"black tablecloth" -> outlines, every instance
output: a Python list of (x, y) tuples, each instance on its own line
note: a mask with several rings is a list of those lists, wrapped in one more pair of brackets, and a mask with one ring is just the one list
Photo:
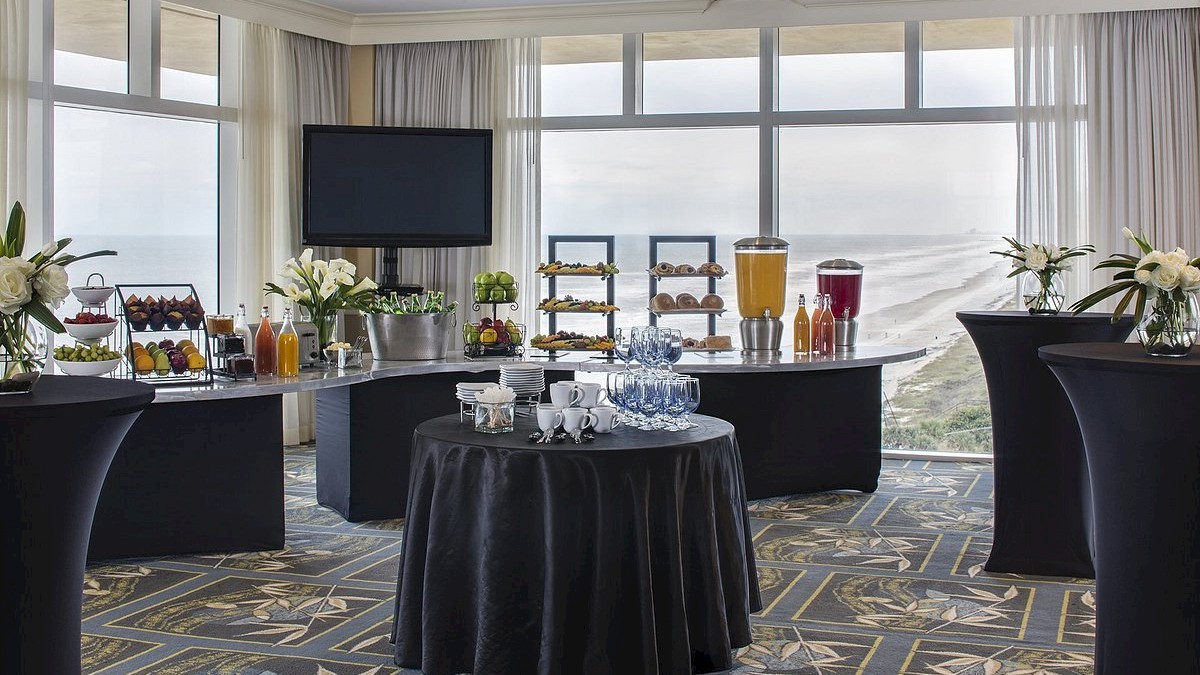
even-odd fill
[(1097, 675), (1131, 675), (1139, 673), (1200, 673), (1200, 439), (1197, 435), (1196, 415), (1200, 408), (1200, 353), (1181, 359), (1147, 356), (1139, 344), (1075, 344), (1044, 347), (1038, 352), (1064, 386), (1078, 417), (1092, 480), (1096, 533), (1097, 620), (1095, 649)]
[(985, 567), (988, 571), (1093, 578), (1091, 495), (1082, 438), (1069, 400), (1053, 374), (1038, 357), (1037, 348), (1051, 344), (1087, 342), (1123, 342), (1134, 327), (1130, 316), (1113, 325), (1110, 313), (1039, 315), (1013, 311), (958, 312), (957, 316), (976, 345), (986, 378), (992, 419), (995, 486), (995, 515), (993, 544)]
[(700, 427), (683, 433), (645, 432), (622, 428), (589, 444), (535, 445), (525, 440), (535, 427), (532, 419), (518, 419), (515, 433), (491, 436), (478, 433), (452, 415), (423, 422), (415, 431), (403, 556), (399, 574), (394, 629), (396, 663), (432, 675), (471, 672), (480, 675), (593, 675), (713, 672), (732, 668), (731, 649), (750, 643), (749, 613), (761, 609), (744, 493), (742, 470), (733, 427), (717, 418), (694, 416)]
[(0, 442), (4, 453), (0, 484), (0, 510), (5, 520), (0, 545), (3, 550), (2, 624), (7, 632), (4, 649), (0, 651), (0, 673), (80, 673), (81, 586), (91, 524), (105, 474), (126, 432), (154, 396), (154, 388), (143, 383), (92, 377), (43, 376), (30, 394), (0, 396)]

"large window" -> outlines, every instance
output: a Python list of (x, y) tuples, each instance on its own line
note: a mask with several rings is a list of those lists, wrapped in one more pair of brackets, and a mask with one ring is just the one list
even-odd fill
[[(815, 264), (831, 257), (849, 257), (866, 265), (860, 343), (926, 346), (928, 358), (885, 368), (885, 446), (907, 450), (990, 452), (990, 424), (978, 357), (953, 315), (957, 309), (1002, 307), (1014, 296), (999, 257), (990, 255), (1002, 235), (1015, 231), (1016, 154), (1012, 104), (1012, 21), (972, 20), (625, 35), (622, 63), (608, 62), (606, 74), (554, 60), (542, 88), (546, 101), (562, 97), (558, 82), (570, 82), (570, 91), (605, 91), (609, 108), (626, 111), (603, 118), (573, 116), (558, 106), (543, 119), (542, 222), (545, 235), (616, 234), (618, 326), (646, 324), (648, 235), (716, 235), (719, 262), (732, 268), (732, 241), (756, 234), (780, 236), (791, 242), (787, 314), (794, 312), (796, 295), (815, 291)], [(717, 333), (737, 336), (736, 291), (732, 275), (717, 285), (731, 311), (717, 325)], [(704, 251), (682, 243), (661, 258), (695, 265)], [(708, 331), (703, 320), (660, 320), (700, 338)], [(560, 247), (557, 258), (593, 261), (598, 249)], [(778, 82), (776, 104), (761, 112), (761, 82)], [(589, 333), (602, 329), (602, 322), (584, 317), (559, 327)], [(564, 292), (597, 294), (581, 280)], [(573, 38), (555, 38), (554, 50), (567, 51)], [(760, 54), (780, 54), (774, 63), (763, 63)], [(635, 79), (612, 82), (618, 72)], [(620, 90), (620, 105), (610, 97)]]
[[(108, 284), (195, 284), (201, 302), (213, 312), (219, 308), (218, 246), (221, 203), (219, 186), (222, 125), (236, 119), (236, 110), (219, 107), (220, 17), (163, 1), (157, 13), (148, 3), (129, 3), (124, 0), (55, 0), (54, 83), (47, 98), (53, 105), (53, 136), (47, 139), (47, 158), (53, 168), (53, 236), (73, 238), (72, 250), (115, 249), (117, 257), (92, 259), (71, 267), (72, 282), (82, 284), (89, 273), (100, 272)], [(70, 315), (79, 309), (69, 301), (60, 313)]]

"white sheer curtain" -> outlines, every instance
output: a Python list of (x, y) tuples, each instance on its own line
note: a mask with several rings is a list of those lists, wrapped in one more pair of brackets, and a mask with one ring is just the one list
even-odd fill
[[(538, 216), (539, 183), (537, 177), (540, 55), (537, 39), (378, 45), (376, 53), (376, 123), (383, 125), (473, 128), (490, 128), (495, 131), (494, 164), (493, 247), (401, 249), (399, 259), (400, 281), (418, 283), (431, 290), (443, 290), (463, 305), (470, 305), (473, 274), (486, 270), (507, 269), (523, 283), (522, 318), (532, 316), (529, 303), (540, 232)], [(469, 318), (464, 306), (459, 308), (459, 322)]]
[[(1017, 96), (1018, 140), (1021, 153), (1019, 187), (1019, 235), (1028, 239), (1071, 245), (1093, 242), (1099, 253), (1088, 261), (1093, 263), (1113, 252), (1135, 252), (1120, 234), (1123, 227), (1145, 232), (1159, 248), (1183, 247), (1192, 253), (1200, 249), (1200, 10), (1184, 9), (1023, 18), (1017, 28)], [(1067, 275), (1069, 297), (1074, 299), (1111, 281), (1111, 272), (1085, 272)]]
[[(237, 294), (252, 309), (261, 303), (271, 305), (273, 318), (281, 316), (283, 306), (278, 296), (263, 297), (263, 283), (274, 279), (284, 260), (299, 254), (301, 127), (305, 123), (346, 124), (349, 95), (349, 47), (256, 24), (247, 24), (243, 33), (243, 54), (241, 127), (242, 149), (239, 168), (239, 205)], [(314, 438), (313, 404), (311, 393), (284, 396), (284, 439), (289, 445)]]
[(6, 222), (9, 209), (14, 201), (26, 199), (26, 149), (28, 102), (28, 0), (0, 0), (0, 209)]

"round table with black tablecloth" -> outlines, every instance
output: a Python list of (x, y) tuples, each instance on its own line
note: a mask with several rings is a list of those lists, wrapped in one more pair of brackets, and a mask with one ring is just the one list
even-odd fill
[(1200, 438), (1197, 434), (1197, 413), (1200, 409), (1200, 353), (1179, 359), (1147, 356), (1138, 344), (1070, 344), (1043, 347), (1038, 352), (1063, 385), (1078, 417), (1091, 478), (1095, 524), (1097, 617), (1095, 649), (1097, 675), (1131, 675), (1137, 673), (1200, 673)]
[(3, 622), (7, 635), (0, 659), (0, 673), (81, 673), (80, 633), (83, 577), (91, 523), (107, 469), (128, 429), (154, 398), (154, 387), (129, 381), (91, 377), (43, 376), (30, 394), (0, 396), (0, 435), (4, 450), (3, 476), (0, 480), (0, 501), (3, 505)]
[(468, 672), (483, 675), (590, 675), (715, 672), (732, 668), (732, 649), (750, 643), (749, 613), (761, 609), (738, 448), (732, 425), (713, 417), (693, 416), (700, 427), (683, 432), (646, 432), (622, 427), (587, 444), (541, 445), (526, 440), (535, 427), (531, 418), (518, 418), (514, 434), (480, 435), (455, 415), (426, 420), (414, 433), (404, 546), (399, 574), (394, 629), (396, 664), (436, 675)]
[(1037, 349), (1043, 345), (1084, 342), (1124, 342), (1133, 328), (1132, 318), (1127, 316), (1114, 325), (1108, 313), (1037, 315), (1015, 311), (963, 311), (956, 314), (976, 345), (986, 378), (992, 421), (995, 487), (993, 544), (985, 567), (986, 571), (1090, 578), (1094, 576), (1091, 536), (1091, 495), (1079, 428), (1066, 395), (1052, 373), (1038, 358)]

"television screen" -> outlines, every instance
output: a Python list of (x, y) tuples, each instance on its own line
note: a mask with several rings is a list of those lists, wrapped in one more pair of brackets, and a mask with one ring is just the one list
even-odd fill
[(307, 245), (387, 247), (473, 246), (491, 244), (492, 214), (492, 130), (483, 129), (448, 129), (323, 125), (303, 126), (303, 189), (302, 240)]

